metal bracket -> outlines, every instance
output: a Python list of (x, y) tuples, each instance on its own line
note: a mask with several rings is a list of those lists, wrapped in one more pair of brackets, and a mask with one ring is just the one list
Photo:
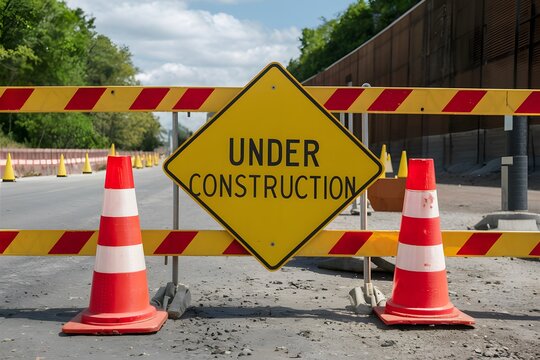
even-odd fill
[(365, 286), (357, 287), (353, 288), (349, 293), (349, 299), (351, 303), (350, 309), (355, 312), (361, 314), (371, 314), (374, 307), (379, 306), (386, 306), (386, 296), (376, 287), (372, 285), (374, 284), (370, 282), (363, 285)]
[(172, 282), (168, 282), (166, 286), (160, 287), (150, 302), (150, 303), (157, 308), (168, 312), (169, 319), (179, 319), (191, 304), (191, 294), (189, 289), (186, 285), (180, 284), (176, 285)]

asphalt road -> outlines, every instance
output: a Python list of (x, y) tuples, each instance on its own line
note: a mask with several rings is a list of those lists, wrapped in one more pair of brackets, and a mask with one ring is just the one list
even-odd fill
[[(336, 272), (317, 269), (317, 259), (293, 259), (278, 272), (269, 273), (252, 258), (180, 258), (180, 280), (190, 286), (193, 299), (192, 306), (180, 320), (167, 322), (159, 333), (149, 335), (100, 337), (90, 336), (64, 336), (60, 326), (88, 305), (94, 258), (88, 257), (1, 257), (0, 262), (0, 359), (54, 359), (67, 358), (90, 359), (139, 357), (169, 359), (198, 359), (250, 357), (256, 359), (305, 358), (309, 359), (348, 358), (491, 358), (540, 359), (540, 314), (538, 261), (505, 258), (447, 259), (451, 302), (478, 320), (475, 329), (456, 327), (386, 327), (373, 315), (357, 315), (347, 309), (347, 292), (361, 283), (362, 274)], [(96, 229), (99, 224), (103, 192), (104, 172), (87, 175), (76, 175), (61, 179), (54, 177), (25, 178), (11, 184), (0, 183), (0, 227), (27, 229)], [(481, 219), (482, 214), (496, 210), (498, 189), (440, 185), (441, 226), (446, 229), (463, 229)], [(134, 171), (138, 205), (143, 229), (169, 229), (172, 223), (172, 184), (159, 167)], [(180, 213), (182, 229), (216, 229), (220, 226), (182, 193)], [(147, 257), (150, 294), (170, 280), (171, 266), (163, 266), (163, 257)], [(398, 229), (400, 213), (375, 213), (369, 219), (371, 229)], [(330, 228), (359, 228), (359, 217), (341, 215), (331, 224)], [(392, 275), (375, 273), (375, 283), (387, 295), (391, 293)], [(537, 206), (540, 192), (531, 192), (529, 198)]]

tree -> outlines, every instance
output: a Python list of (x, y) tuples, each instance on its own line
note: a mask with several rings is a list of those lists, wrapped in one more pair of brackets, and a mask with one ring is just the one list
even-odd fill
[[(96, 33), (94, 29), (94, 19), (87, 17), (81, 9), (71, 9), (61, 0), (0, 0), (0, 85), (87, 85), (96, 86), (119, 85), (138, 85), (135, 76), (138, 72), (132, 61), (132, 55), (127, 47), (115, 45), (108, 37)], [(112, 142), (125, 149), (138, 149), (160, 143), (160, 125), (154, 115), (145, 113), (125, 113), (82, 114), (71, 113), (67, 114), (0, 114), (0, 128), (9, 137), (30, 146), (45, 147), (103, 147)]]
[(306, 28), (302, 29), (302, 35), (300, 39), (301, 44), (300, 47), (301, 54), (298, 59), (294, 59), (289, 62), (288, 68), (298, 79), (305, 79), (318, 71), (328, 62), (327, 55), (325, 52), (325, 47), (329, 40), (336, 23), (336, 20), (331, 20), (329, 21), (322, 17), (323, 24), (314, 29)]
[[(134, 150), (136, 149), (150, 151), (161, 145), (160, 136), (160, 123), (152, 113), (100, 113), (98, 114), (90, 114), (96, 129), (101, 135), (107, 138), (110, 143), (114, 143), (120, 148)], [(90, 85), (98, 86), (115, 85), (139, 85), (135, 77), (137, 70), (131, 59), (131, 54), (127, 47), (119, 47), (112, 43), (110, 39), (102, 35), (98, 35), (92, 40), (87, 67), (87, 80)]]
[(300, 58), (290, 60), (287, 68), (298, 80), (303, 81), (319, 72), (356, 48), (369, 39), (406, 11), (421, 0), (371, 0), (367, 1), (360, 0), (352, 4), (335, 19), (329, 20), (322, 18), (323, 23), (314, 29), (304, 28), (300, 40)]
[(135, 77), (137, 70), (133, 64), (131, 59), (132, 55), (127, 47), (118, 47), (107, 37), (103, 35), (98, 35), (91, 40), (87, 61), (86, 78), (87, 84), (97, 86), (110, 84), (121, 85), (133, 85), (137, 83)]
[(0, 50), (4, 55), (0, 62), (0, 67), (8, 70), (0, 72), (0, 82), (4, 84), (19, 85), (68, 85), (83, 84), (86, 65), (86, 57), (91, 39), (94, 34), (93, 19), (87, 19), (82, 11), (69, 9), (65, 3), (55, 0), (0, 0)]
[[(156, 117), (151, 113), (138, 112), (134, 113), (98, 113), (92, 114), (92, 120), (96, 130), (100, 134), (110, 143), (114, 143), (119, 148), (130, 150), (152, 150), (161, 145), (160, 134), (160, 124)], [(150, 148), (153, 143), (155, 146)]]
[(90, 118), (84, 114), (76, 113), (69, 113), (59, 114), (45, 113), (43, 114), (20, 114), (18, 121), (18, 125), (25, 129), (28, 137), (24, 140), (30, 147), (45, 148), (86, 148), (105, 147), (107, 144), (104, 138), (96, 133)]
[[(53, 0), (0, 0), (0, 81), (4, 85), (71, 85), (84, 84), (88, 46), (93, 35), (93, 20), (87, 20), (82, 11), (69, 9), (64, 2)], [(70, 142), (68, 138), (61, 135), (66, 129), (76, 135), (71, 138), (81, 144), (95, 144), (99, 143), (97, 134), (93, 133), (92, 124), (77, 115), (47, 114), (7, 114), (0, 117), (1, 129), (15, 140), (34, 146), (61, 147)], [(73, 124), (66, 120), (72, 118)]]

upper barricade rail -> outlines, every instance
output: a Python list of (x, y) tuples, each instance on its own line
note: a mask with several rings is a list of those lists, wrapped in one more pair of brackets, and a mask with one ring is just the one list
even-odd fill
[[(41, 86), (39, 87), (0, 87), (0, 113), (65, 112), (126, 112), (147, 111), (170, 112), (215, 112), (221, 109), (240, 93), (242, 87), (169, 87), (123, 86), (82, 87), (72, 86)], [(525, 115), (540, 116), (540, 90), (522, 89), (427, 88), (397, 87), (375, 87), (309, 86), (305, 89), (330, 112), (450, 115)]]

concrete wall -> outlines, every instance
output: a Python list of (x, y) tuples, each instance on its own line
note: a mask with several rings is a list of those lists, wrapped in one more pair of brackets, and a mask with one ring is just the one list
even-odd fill
[[(64, 154), (65, 165), (67, 174), (80, 174), (84, 165), (85, 159), (85, 153), (88, 153), (91, 167), (93, 171), (101, 170), (105, 168), (109, 150), (101, 149), (93, 149), (89, 150), (79, 149), (35, 149), (3, 148), (0, 151), (0, 178), (4, 173), (8, 152), (11, 156), (13, 169), (16, 177), (47, 175), (56, 175), (61, 154)], [(116, 154), (134, 156), (136, 152), (129, 152), (121, 151)]]

